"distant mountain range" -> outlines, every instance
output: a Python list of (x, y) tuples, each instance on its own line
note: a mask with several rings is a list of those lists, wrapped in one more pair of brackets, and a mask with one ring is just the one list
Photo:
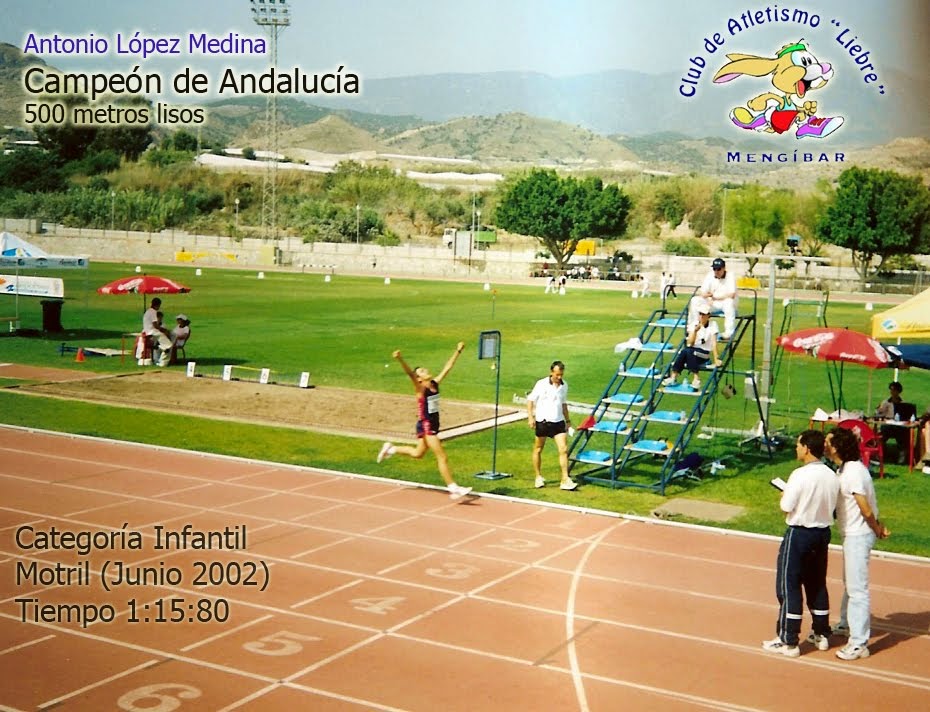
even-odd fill
[[(21, 51), (12, 45), (0, 42), (0, 126), (20, 126), (22, 122), (22, 108), (27, 99), (26, 93), (21, 89), (21, 77), (22, 69), (27, 63)], [(30, 64), (45, 64), (35, 57), (29, 57)]]
[[(616, 71), (562, 78), (530, 73), (449, 74), (363, 81), (363, 95), (330, 99), (313, 96), (313, 104), (290, 97), (279, 98), (278, 149), (298, 161), (315, 152), (334, 155), (387, 156), (405, 155), (470, 160), (477, 165), (497, 169), (526, 164), (572, 168), (600, 168), (640, 172), (644, 170), (704, 173), (725, 180), (764, 180), (790, 186), (810, 183), (820, 177), (831, 177), (852, 163), (930, 175), (930, 121), (928, 85), (903, 76), (890, 77), (888, 98), (864, 90), (849, 76), (820, 97), (820, 108), (846, 117), (846, 124), (825, 142), (762, 135), (733, 128), (726, 115), (758, 87), (750, 82), (736, 87), (699, 86), (696, 98), (686, 100), (677, 93), (678, 80), (675, 76)], [(204, 142), (266, 149), (265, 97), (254, 96), (208, 102), (209, 120), (200, 132)], [(0, 124), (19, 126), (24, 95), (20, 87), (22, 66), (37, 61), (10, 45), (0, 44)], [(846, 164), (746, 164), (727, 161), (728, 152), (789, 152), (798, 151), (847, 152)]]
[[(663, 132), (681, 134), (691, 138), (734, 137), (734, 130), (727, 118), (730, 109), (770, 87), (765, 79), (745, 78), (717, 87), (702, 79), (694, 98), (685, 99), (678, 93), (679, 77), (672, 74), (649, 74), (633, 71), (618, 70), (561, 78), (536, 73), (506, 72), (479, 74), (443, 74), (398, 78), (363, 80), (363, 94), (336, 98), (313, 97), (314, 105), (343, 108), (382, 115), (411, 114), (433, 122), (465, 116), (489, 116), (516, 112), (576, 125), (602, 135), (644, 136)], [(882, 96), (854, 73), (837, 69), (837, 76), (822, 93), (810, 92), (809, 98), (819, 101), (822, 115), (843, 115), (842, 141), (859, 145), (877, 145), (899, 137), (930, 137), (930, 81), (892, 72), (888, 73), (886, 95)]]

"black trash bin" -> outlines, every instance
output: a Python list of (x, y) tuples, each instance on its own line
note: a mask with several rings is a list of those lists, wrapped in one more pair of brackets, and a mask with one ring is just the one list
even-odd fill
[(63, 300), (41, 300), (43, 316), (42, 323), (44, 332), (60, 332), (64, 330), (61, 321), (61, 316), (63, 304)]

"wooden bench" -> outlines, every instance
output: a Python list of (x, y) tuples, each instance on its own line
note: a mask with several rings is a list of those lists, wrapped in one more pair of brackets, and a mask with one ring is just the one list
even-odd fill
[(20, 317), (16, 316), (9, 317), (0, 317), (0, 322), (8, 322), (8, 329), (10, 333), (16, 332), (20, 327)]

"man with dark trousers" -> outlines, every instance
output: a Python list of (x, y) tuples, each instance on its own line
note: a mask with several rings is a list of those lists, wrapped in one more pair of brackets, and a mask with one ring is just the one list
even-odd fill
[(796, 458), (803, 464), (792, 472), (784, 487), (780, 502), (780, 509), (786, 513), (787, 530), (781, 543), (777, 560), (776, 593), (779, 604), (779, 614), (776, 627), (777, 637), (762, 644), (763, 650), (791, 657), (800, 656), (799, 641), (805, 595), (813, 622), (813, 631), (808, 639), (820, 650), (829, 649), (829, 598), (826, 584), (827, 558), (834, 512), (838, 498), (839, 482), (834, 472), (823, 463), (825, 436), (821, 431), (806, 430), (798, 438), (796, 444)]

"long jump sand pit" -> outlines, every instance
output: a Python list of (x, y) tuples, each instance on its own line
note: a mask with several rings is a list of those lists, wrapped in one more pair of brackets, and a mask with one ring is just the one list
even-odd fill
[[(30, 384), (19, 387), (18, 391), (36, 395), (60, 397), (119, 406), (216, 418), (301, 428), (316, 431), (394, 439), (411, 439), (416, 416), (414, 395), (401, 395), (328, 387), (301, 388), (289, 386), (201, 377), (188, 378), (183, 372), (153, 369), (142, 373)], [(451, 435), (456, 430), (488, 421), (494, 417), (494, 404), (467, 403), (444, 398), (442, 402), (442, 430)], [(499, 419), (512, 418), (519, 413), (512, 407), (499, 409)]]

